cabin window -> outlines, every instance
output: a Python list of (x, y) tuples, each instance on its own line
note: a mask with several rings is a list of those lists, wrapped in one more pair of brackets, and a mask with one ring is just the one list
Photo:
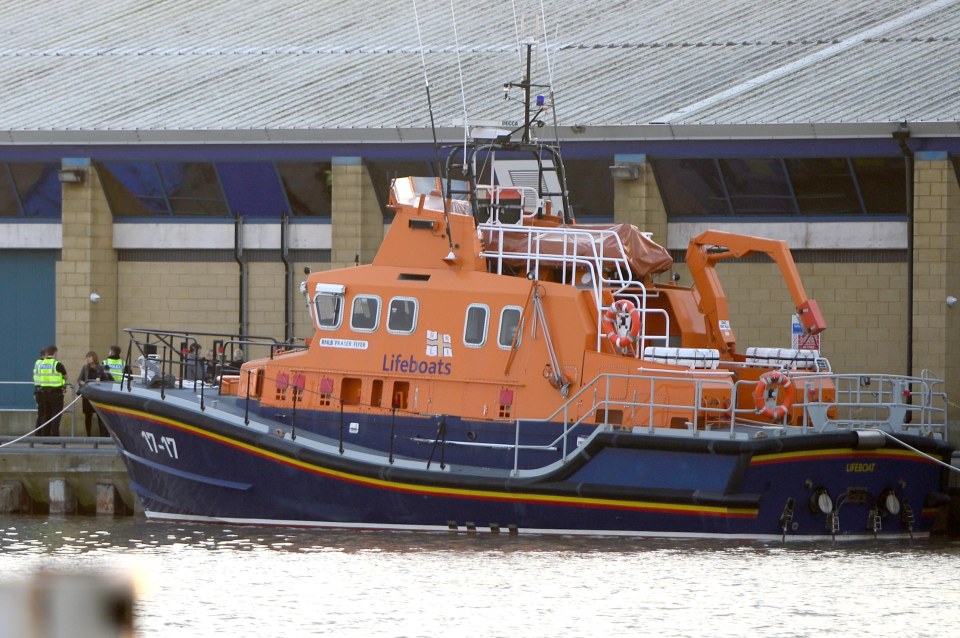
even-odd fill
[(521, 323), (522, 309), (514, 306), (508, 306), (501, 311), (500, 320), (500, 326), (498, 340), (499, 346), (504, 349), (511, 349), (514, 343), (514, 339), (516, 336), (516, 347), (519, 347), (521, 339), (518, 333)]
[(342, 381), (341, 390), (341, 403), (344, 405), (359, 405), (361, 401), (362, 391), (362, 380), (358, 378), (345, 377)]
[(379, 323), (379, 309), (381, 302), (379, 298), (374, 296), (356, 296), (353, 301), (351, 320), (351, 327), (354, 331), (363, 332), (373, 332), (377, 330)]
[(487, 337), (489, 310), (486, 305), (476, 304), (471, 304), (467, 309), (465, 321), (463, 340), (465, 345), (469, 347), (481, 347), (485, 344)]
[(317, 325), (320, 329), (333, 330), (340, 328), (342, 319), (343, 293), (318, 292), (314, 298), (314, 314)]
[(392, 407), (396, 409), (406, 409), (407, 407), (409, 392), (409, 382), (403, 381), (397, 381), (393, 383)]
[(260, 398), (262, 395), (264, 380), (264, 374), (265, 372), (263, 368), (258, 368), (253, 381), (253, 389), (249, 388), (250, 382), (249, 375), (247, 381), (249, 394), (250, 398)]
[(395, 297), (390, 301), (387, 327), (388, 332), (396, 334), (411, 334), (415, 331), (418, 308), (418, 303), (416, 299), (410, 298)]

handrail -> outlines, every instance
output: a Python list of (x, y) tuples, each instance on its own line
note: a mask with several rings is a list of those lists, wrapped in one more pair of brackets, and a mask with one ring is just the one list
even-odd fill
[[(575, 227), (506, 226), (498, 224), (485, 223), (477, 225), (481, 232), (487, 233), (491, 241), (496, 238), (497, 250), (482, 250), (481, 257), (495, 260), (497, 274), (502, 274), (505, 262), (512, 260), (525, 262), (527, 272), (537, 273), (542, 265), (561, 265), (560, 284), (589, 288), (597, 314), (597, 332), (596, 347), (599, 352), (603, 336), (601, 328), (603, 311), (607, 310), (602, 301), (604, 291), (609, 291), (614, 298), (631, 299), (641, 316), (641, 331), (634, 354), (635, 358), (641, 358), (644, 347), (650, 345), (669, 345), (670, 317), (664, 309), (648, 308), (647, 301), (651, 295), (643, 282), (633, 279), (628, 259), (620, 236), (615, 231), (598, 229), (579, 229)], [(526, 251), (504, 251), (504, 240), (509, 235), (525, 236)], [(663, 333), (647, 333), (648, 314), (663, 317), (664, 327)], [(562, 253), (556, 254), (541, 251), (542, 242), (561, 239)], [(612, 257), (597, 248), (609, 240), (615, 244)], [(578, 282), (574, 274), (581, 269), (589, 274), (589, 280)], [(587, 254), (579, 254), (580, 247), (587, 247)], [(617, 276), (606, 276), (607, 271)]]
[[(518, 419), (515, 423), (515, 440), (519, 446), (521, 426), (523, 422), (539, 423), (554, 421), (562, 416), (563, 428), (556, 438), (547, 445), (559, 447), (561, 460), (568, 457), (568, 439), (573, 430), (596, 416), (602, 409), (604, 416), (602, 423), (590, 423), (600, 432), (622, 423), (610, 423), (609, 417), (612, 411), (631, 409), (631, 421), (636, 421), (636, 410), (640, 408), (649, 411), (646, 428), (649, 433), (659, 429), (654, 423), (654, 413), (659, 410), (668, 410), (674, 412), (689, 412), (688, 427), (693, 426), (693, 434), (697, 436), (696, 425), (702, 416), (715, 416), (719, 424), (730, 408), (703, 405), (704, 386), (708, 384), (713, 391), (718, 392), (725, 388), (729, 391), (729, 405), (735, 405), (734, 385), (729, 376), (712, 370), (713, 374), (665, 379), (657, 375), (632, 375), (608, 373), (600, 374), (571, 396), (560, 408), (544, 419)], [(693, 385), (694, 400), (686, 403), (656, 402), (658, 381), (665, 383), (685, 382)], [(637, 387), (633, 400), (611, 398), (611, 382), (617, 379), (647, 382), (646, 400), (637, 400)], [(588, 408), (582, 408), (579, 404), (580, 400), (589, 393), (593, 396)], [(718, 432), (726, 431), (734, 437), (734, 424), (732, 420)], [(514, 475), (519, 471), (519, 447), (514, 454)], [(577, 419), (571, 418), (571, 411), (575, 408), (583, 412)], [(598, 391), (603, 383), (603, 392)]]

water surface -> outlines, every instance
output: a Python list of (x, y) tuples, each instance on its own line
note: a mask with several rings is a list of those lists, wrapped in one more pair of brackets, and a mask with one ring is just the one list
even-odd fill
[(305, 530), (154, 523), (138, 518), (44, 517), (0, 516), (0, 582), (23, 578), (39, 569), (121, 570), (137, 580), (136, 636), (369, 636), (731, 636), (948, 636), (960, 630), (960, 543), (943, 540), (907, 542), (790, 545), (704, 541), (528, 537)]

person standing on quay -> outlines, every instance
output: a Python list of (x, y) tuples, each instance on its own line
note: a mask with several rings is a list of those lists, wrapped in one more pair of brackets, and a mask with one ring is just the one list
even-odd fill
[(112, 380), (117, 382), (121, 382), (125, 373), (131, 374), (130, 368), (126, 366), (124, 361), (120, 356), (121, 350), (119, 346), (114, 345), (109, 348), (108, 357), (104, 360), (103, 365), (104, 370), (108, 373), (108, 378), (104, 380)]
[(38, 436), (58, 436), (59, 432), (61, 416), (64, 406), (64, 400), (67, 372), (62, 363), (55, 358), (58, 350), (56, 345), (51, 345), (44, 349), (44, 357), (35, 366), (35, 385), (37, 386), (38, 424), (47, 424), (38, 432)]
[[(86, 365), (82, 368), (78, 378), (78, 393), (82, 394), (84, 386), (91, 382), (100, 381), (112, 381), (112, 375), (101, 366), (96, 351), (89, 351), (86, 356)], [(93, 436), (107, 437), (108, 435), (97, 414), (97, 434), (92, 434), (92, 420), (95, 415), (95, 411), (89, 400), (83, 396), (82, 401), (82, 408), (86, 433), (88, 437)]]
[(33, 374), (34, 386), (35, 384), (34, 393), (35, 401), (37, 405), (37, 417), (35, 425), (35, 433), (36, 431), (39, 435), (40, 427), (43, 423), (41, 420), (40, 398), (41, 380), (40, 373), (40, 366), (43, 360), (46, 356), (46, 348), (42, 348), (39, 353), (38, 358), (35, 362)]

